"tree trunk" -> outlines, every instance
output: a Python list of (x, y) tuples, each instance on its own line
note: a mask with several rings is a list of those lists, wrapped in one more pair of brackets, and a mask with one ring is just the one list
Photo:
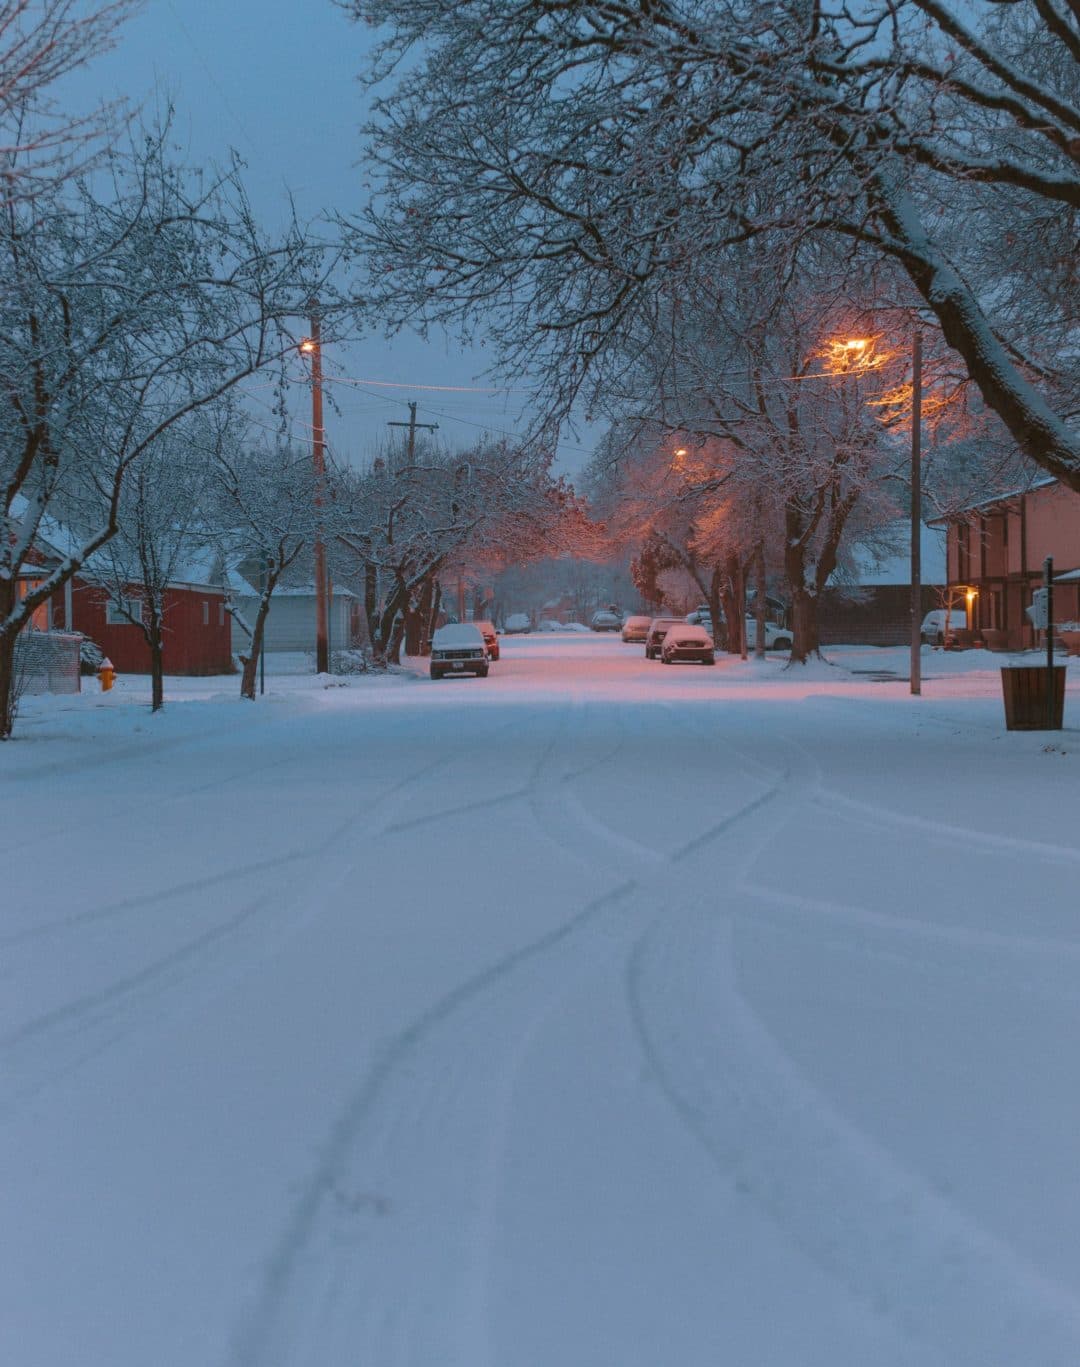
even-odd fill
[(764, 659), (766, 649), (766, 632), (765, 625), (767, 618), (764, 542), (759, 539), (754, 554), (755, 600), (755, 629), (756, 633), (755, 658)]
[(164, 702), (163, 677), (163, 637), (161, 616), (152, 610), (150, 620), (145, 629), (146, 636), (150, 652), (152, 699), (151, 706), (153, 713), (162, 709)]
[[(254, 701), (256, 696), (255, 689), (256, 676), (264, 644), (265, 623), (270, 609), (271, 592), (265, 592), (260, 601), (253, 626), (249, 655), (244, 661), (240, 692), (242, 698)], [(272, 592), (273, 583), (269, 588)]]
[(405, 654), (410, 657), (417, 657), (421, 652), (422, 622), (419, 607), (410, 606), (406, 612), (404, 622), (404, 646)]
[(820, 655), (820, 648), (818, 618), (818, 595), (803, 585), (793, 589), (793, 641), (791, 656), (793, 662), (806, 663), (810, 655)]
[(424, 635), (423, 654), (430, 655), (431, 650), (431, 639), (433, 635), (441, 606), (442, 591), (440, 582), (434, 578), (431, 582), (432, 591), (428, 604), (427, 614), (424, 626)]
[(378, 587), (377, 568), (371, 561), (364, 564), (364, 588), (363, 592), (364, 610), (369, 642), (374, 656), (376, 652), (376, 640), (378, 632)]
[(743, 626), (744, 604), (740, 599), (738, 591), (739, 587), (740, 567), (738, 556), (733, 553), (726, 556), (722, 576), (722, 584), (721, 593), (726, 623), (726, 649), (729, 654), (743, 654)]
[[(0, 635), (0, 741), (9, 739), (14, 726), (17, 703), (15, 684), (14, 653), (17, 636), (16, 630), (1, 630)], [(2, 601), (0, 601), (0, 611), (2, 611)]]
[(405, 624), (403, 615), (399, 614), (395, 616), (391, 630), (386, 652), (386, 662), (392, 664), (400, 664), (401, 656), (401, 650), (404, 634)]

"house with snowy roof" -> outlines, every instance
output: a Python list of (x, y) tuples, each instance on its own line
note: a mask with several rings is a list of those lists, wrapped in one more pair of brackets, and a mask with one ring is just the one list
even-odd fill
[[(824, 590), (819, 605), (819, 631), (821, 644), (903, 645), (911, 641), (911, 586), (910, 521), (904, 520), (885, 527), (873, 545), (868, 542), (853, 547), (844, 579), (835, 574)], [(946, 538), (943, 528), (922, 524), (920, 546), (921, 620), (925, 613), (940, 606), (946, 578)]]
[[(120, 673), (150, 673), (150, 652), (140, 625), (144, 606), (139, 583), (116, 586), (108, 570), (104, 551), (89, 557), (78, 574), (34, 614), (31, 629), (41, 632), (74, 632), (93, 640)], [(169, 674), (207, 675), (231, 672), (232, 666), (229, 619), (225, 609), (226, 593), (219, 580), (214, 553), (195, 546), (183, 562), (175, 565), (164, 595), (164, 671)], [(48, 515), (39, 524), (31, 554), (20, 573), (20, 593), (43, 581), (49, 569), (80, 549), (80, 543), (69, 527)]]

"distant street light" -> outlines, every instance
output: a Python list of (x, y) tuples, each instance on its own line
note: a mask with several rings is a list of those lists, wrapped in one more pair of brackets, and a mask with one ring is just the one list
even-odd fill
[(301, 340), (299, 351), (310, 358), (312, 381), (312, 444), (317, 522), (314, 544), (314, 570), (316, 609), (316, 671), (320, 674), (329, 672), (329, 639), (326, 595), (327, 585), (325, 547), (322, 540), (321, 511), (325, 482), (325, 470), (320, 319), (317, 302), (311, 305), (311, 336)]

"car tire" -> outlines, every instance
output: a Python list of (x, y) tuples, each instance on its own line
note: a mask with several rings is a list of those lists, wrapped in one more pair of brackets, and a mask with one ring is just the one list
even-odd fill
[(443, 671), (433, 666), (430, 669), (430, 676), (432, 680), (440, 680), (443, 676)]
[(665, 665), (669, 665), (672, 663), (671, 659), (661, 654), (661, 662)]
[(483, 667), (477, 671), (477, 677), (484, 678), (488, 677), (488, 673), (489, 671), (488, 667)]
[(703, 658), (702, 664), (706, 666), (715, 666), (715, 657), (713, 656), (711, 657)]
[(774, 643), (773, 648), (779, 650), (790, 650), (792, 647), (792, 641), (787, 638), (778, 638)]

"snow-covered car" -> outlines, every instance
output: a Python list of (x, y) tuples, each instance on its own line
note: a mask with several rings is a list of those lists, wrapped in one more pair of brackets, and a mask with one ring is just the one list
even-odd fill
[(531, 621), (528, 615), (523, 613), (518, 613), (507, 616), (504, 627), (504, 634), (523, 634), (531, 631)]
[(483, 635), (475, 623), (447, 625), (437, 629), (433, 636), (430, 663), (430, 678), (439, 680), (449, 673), (472, 673), (480, 677), (486, 677), (489, 669), (489, 659)]
[(662, 644), (668, 631), (673, 627), (685, 625), (685, 619), (676, 617), (658, 617), (652, 619), (645, 640), (645, 655), (647, 659), (659, 658)]
[(701, 625), (683, 622), (668, 630), (662, 643), (660, 657), (663, 664), (672, 664), (678, 662), (696, 662), (705, 665), (715, 665), (714, 643), (711, 636)]
[(479, 629), (484, 639), (490, 661), (498, 661), (500, 654), (500, 649), (497, 632), (493, 623), (488, 620), (477, 620), (472, 623)]
[(652, 619), (646, 615), (631, 615), (622, 624), (621, 635), (623, 643), (642, 643), (646, 639)]
[(620, 631), (622, 624), (622, 618), (615, 612), (606, 609), (602, 609), (593, 614), (590, 624), (591, 629), (596, 632), (611, 631)]
[(920, 627), (921, 640), (925, 644), (944, 646), (954, 633), (967, 630), (967, 615), (964, 607), (949, 610), (941, 609), (930, 610), (925, 616)]

